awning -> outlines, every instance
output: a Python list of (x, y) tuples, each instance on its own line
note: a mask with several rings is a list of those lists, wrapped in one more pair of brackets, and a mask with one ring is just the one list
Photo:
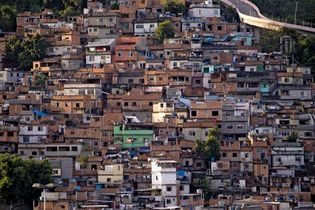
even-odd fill
[(44, 117), (49, 115), (45, 113), (40, 111), (33, 111), (35, 115), (39, 116), (40, 117)]

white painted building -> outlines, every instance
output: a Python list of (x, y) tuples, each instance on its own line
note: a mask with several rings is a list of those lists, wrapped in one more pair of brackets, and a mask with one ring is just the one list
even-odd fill
[(178, 196), (177, 198), (178, 193), (177, 191), (178, 185), (177, 187), (176, 168), (177, 162), (173, 160), (165, 160), (153, 159), (151, 163), (151, 170), (152, 188), (159, 189), (163, 190), (162, 191), (161, 196), (164, 201), (164, 205), (167, 207), (173, 206), (177, 206), (178, 202)]
[(11, 83), (22, 82), (20, 81), (24, 80), (24, 77), (25, 73), (20, 71), (12, 71), (9, 69), (8, 69), (4, 71), (0, 71), (0, 83)]
[(213, 0), (207, 0), (203, 3), (199, 4), (192, 4), (189, 9), (189, 15), (192, 17), (198, 17), (202, 18), (211, 17), (215, 17), (220, 18), (220, 6), (218, 5), (214, 5), (212, 1)]
[(158, 26), (158, 21), (156, 20), (151, 20), (153, 21), (149, 21), (143, 22), (145, 21), (139, 22), (135, 22), (134, 25), (134, 35), (137, 36), (152, 36), (155, 32)]
[(304, 147), (299, 143), (274, 143), (271, 150), (272, 166), (274, 168), (276, 168), (281, 167), (279, 168), (287, 167), (292, 169), (297, 168), (304, 166), (305, 162), (304, 161)]
[(69, 54), (77, 54), (81, 53), (82, 49), (82, 47), (80, 46), (72, 46), (66, 45), (64, 46), (51, 46), (46, 49), (46, 52), (48, 56), (59, 56)]
[(153, 123), (164, 122), (164, 119), (166, 115), (171, 116), (174, 111), (174, 103), (172, 102), (158, 102), (160, 103), (153, 104), (152, 121)]
[(62, 93), (60, 94), (68, 96), (83, 95), (89, 95), (93, 98), (97, 98), (101, 97), (102, 93), (102, 85), (100, 84), (78, 84), (75, 83), (71, 84), (64, 84), (64, 89)]
[(102, 64), (107, 64), (112, 62), (112, 57), (114, 49), (115, 43), (115, 39), (101, 39), (93, 42), (89, 42), (87, 46), (86, 47), (86, 63), (87, 67), (101, 67)]
[(19, 142), (22, 143), (40, 143), (44, 141), (44, 139), (46, 139), (48, 134), (48, 130), (47, 126), (38, 124), (39, 125), (33, 124), (31, 125), (20, 125), (19, 138)]

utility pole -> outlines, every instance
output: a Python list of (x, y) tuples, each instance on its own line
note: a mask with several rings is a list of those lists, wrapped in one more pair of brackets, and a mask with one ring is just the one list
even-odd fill
[(296, 0), (295, 11), (294, 24), (296, 24), (297, 14), (297, 7), (299, 2), (297, 1)]

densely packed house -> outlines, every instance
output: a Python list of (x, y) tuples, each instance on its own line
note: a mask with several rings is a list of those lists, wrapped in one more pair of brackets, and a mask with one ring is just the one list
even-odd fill
[[(221, 6), (209, 1), (194, 1), (187, 9), (185, 14), (174, 15), (165, 11), (164, 0), (119, 0), (119, 10), (114, 10), (106, 7), (96, 0), (88, 0), (88, 6), (81, 15), (59, 18), (51, 11), (46, 9), (39, 13), (24, 12), (17, 15), (16, 33), (1, 34), (1, 52), (10, 37), (24, 38), (38, 34), (48, 42), (46, 58), (33, 62), (31, 70), (10, 68), (2, 61), (0, 68), (0, 152), (16, 153), (23, 158), (48, 159), (53, 169), (54, 186), (43, 193), (46, 210), (81, 209), (175, 209), (213, 209), (224, 210), (230, 207), (246, 209), (311, 209), (315, 200), (315, 143), (315, 87), (314, 78), (309, 68), (290, 63), (288, 57), (278, 52), (267, 54), (261, 52), (259, 44), (259, 30), (235, 21), (229, 23), (221, 13)], [(197, 141), (206, 141), (212, 128), (217, 128), (220, 147), (220, 158), (206, 162), (194, 149)], [(159, 43), (154, 35), (158, 26), (166, 20), (171, 21), (176, 35)], [(41, 210), (44, 204), (42, 199), (34, 204), (34, 209)]]

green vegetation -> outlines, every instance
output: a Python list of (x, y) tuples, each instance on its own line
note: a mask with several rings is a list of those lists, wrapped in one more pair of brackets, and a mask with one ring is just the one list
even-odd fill
[(45, 82), (47, 78), (46, 74), (40, 73), (36, 75), (35, 78), (34, 84), (37, 86), (44, 86), (45, 84)]
[(225, 21), (230, 22), (240, 22), (239, 17), (236, 11), (233, 7), (222, 5), (222, 17), (223, 17)]
[(159, 24), (157, 30), (155, 31), (155, 35), (159, 42), (162, 43), (165, 38), (170, 38), (174, 37), (175, 31), (174, 33), (174, 29), (170, 20), (165, 20), (165, 21)]
[(283, 34), (283, 32), (281, 31), (276, 31), (264, 29), (261, 29), (259, 44), (261, 47), (263, 52), (267, 52), (268, 53), (277, 51), (277, 53), (280, 49), (280, 38)]
[(87, 167), (88, 161), (88, 157), (86, 156), (82, 156), (78, 158), (78, 161), (80, 164), (81, 169), (86, 169)]
[(5, 48), (4, 61), (5, 62), (7, 66), (12, 68), (14, 67), (18, 68), (22, 70), (30, 70), (32, 67), (32, 62), (38, 60), (43, 59), (46, 55), (47, 42), (42, 38), (38, 35), (35, 36), (26, 38), (22, 41), (16, 38), (13, 38), (9, 40), (6, 44)]
[(13, 8), (9, 6), (5, 5), (1, 6), (0, 7), (0, 30), (5, 31), (15, 31), (16, 25), (16, 10)]
[(192, 186), (196, 189), (201, 189), (204, 194), (205, 199), (210, 199), (211, 197), (210, 186), (210, 182), (206, 179), (201, 179), (197, 178), (192, 181)]
[(188, 8), (183, 4), (181, 3), (177, 0), (167, 0), (166, 4), (165, 5), (165, 11), (167, 12), (171, 12), (169, 13), (178, 15), (180, 13), (184, 13), (186, 12), (186, 8)]
[(298, 138), (297, 134), (293, 133), (287, 137), (286, 141), (291, 142), (297, 142), (297, 138)]
[(203, 159), (207, 163), (210, 161), (215, 161), (219, 159), (220, 157), (220, 151), (219, 134), (218, 129), (210, 129), (209, 132), (208, 137), (206, 141), (203, 141), (197, 140), (194, 147), (194, 153)]
[(315, 36), (302, 34), (298, 32), (292, 30), (288, 30), (286, 29), (281, 31), (277, 31), (265, 30), (261, 29), (260, 43), (259, 43), (262, 47), (262, 51), (265, 52), (269, 53), (275, 51), (279, 51), (280, 43), (280, 37), (286, 35), (287, 35), (291, 36), (295, 44), (294, 50), (292, 54), (288, 55), (291, 59), (292, 55), (294, 58), (294, 62), (296, 62), (301, 65), (306, 66), (308, 66), (312, 68), (313, 72), (315, 71)]
[[(284, 22), (286, 20), (285, 19), (289, 22), (293, 23), (294, 21), (295, 10), (296, 2), (298, 0), (252, 0), (252, 2), (256, 4), (263, 14), (269, 16), (273, 16), (276, 20), (279, 16)], [(302, 20), (306, 21), (307, 22), (313, 22), (315, 25), (315, 0), (302, 0), (304, 1), (299, 0), (298, 3), (299, 1), (297, 8), (297, 19), (300, 25)]]
[(64, 17), (71, 15), (76, 15), (80, 14), (87, 4), (87, 0), (8, 0), (0, 0), (0, 29), (3, 31), (15, 31), (16, 21), (16, 16), (17, 12), (22, 12), (27, 11), (34, 12), (38, 12), (44, 9), (50, 9), (54, 11), (57, 16)]
[(14, 202), (24, 201), (30, 205), (34, 198), (38, 198), (39, 192), (32, 188), (32, 184), (34, 183), (49, 184), (52, 180), (51, 176), (52, 172), (51, 166), (47, 160), (43, 161), (37, 161), (33, 159), (26, 160), (22, 160), (19, 156), (15, 155), (5, 154), (0, 154), (0, 199), (6, 201), (4, 202), (8, 204)]

